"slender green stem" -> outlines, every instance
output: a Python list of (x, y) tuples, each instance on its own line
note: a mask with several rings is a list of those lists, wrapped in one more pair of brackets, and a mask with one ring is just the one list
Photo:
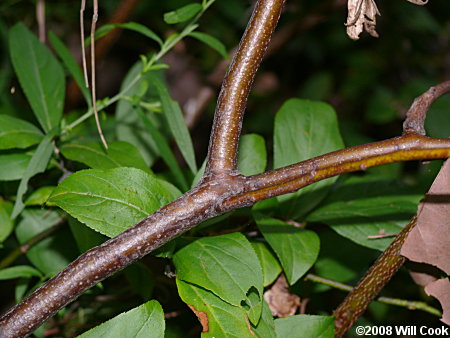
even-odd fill
[(349, 292), (353, 290), (353, 287), (348, 285), (319, 276), (312, 274), (308, 274), (305, 278), (306, 281), (311, 281), (317, 283), (323, 284), (340, 290)]
[(65, 219), (62, 218), (54, 225), (39, 233), (14, 250), (10, 252), (7, 256), (0, 261), (0, 269), (7, 267), (13, 263), (17, 259), (22, 255), (26, 253), (35, 245), (46, 238), (47, 238), (57, 231), (62, 228), (63, 224), (65, 223)]
[[(411, 310), (420, 310), (429, 313), (438, 317), (442, 317), (442, 312), (424, 302), (420, 301), (415, 301), (396, 298), (384, 297), (378, 297), (375, 301), (386, 304), (404, 307)], [(353, 290), (352, 286), (335, 281), (319, 276), (312, 274), (308, 274), (305, 279), (313, 282), (322, 284), (327, 285), (336, 289), (349, 292)]]
[[(151, 57), (147, 64), (144, 65), (144, 71), (139, 73), (118, 93), (104, 102), (98, 104), (97, 111), (103, 110), (121, 99), (134, 85), (140, 81), (145, 73), (145, 69), (148, 69), (158, 61), (174, 47), (174, 46), (198, 27), (196, 23), (204, 13), (216, 0), (210, 0), (205, 3), (202, 9), (185, 27), (180, 33), (173, 38), (166, 40), (161, 49), (157, 54)], [(94, 114), (94, 110), (91, 108), (79, 118), (64, 128), (62, 132), (65, 133), (72, 129), (90, 117)]]

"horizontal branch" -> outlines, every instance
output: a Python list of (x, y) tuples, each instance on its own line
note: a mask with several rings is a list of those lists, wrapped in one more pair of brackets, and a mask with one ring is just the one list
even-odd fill
[(248, 206), (265, 199), (297, 191), (301, 188), (318, 181), (337, 175), (366, 169), (377, 166), (401, 161), (435, 159), (444, 159), (450, 157), (450, 138), (430, 138), (414, 134), (408, 134), (403, 136), (383, 141), (348, 148), (323, 155), (285, 167), (248, 177), (245, 183), (244, 193), (225, 199), (223, 204), (224, 208)]

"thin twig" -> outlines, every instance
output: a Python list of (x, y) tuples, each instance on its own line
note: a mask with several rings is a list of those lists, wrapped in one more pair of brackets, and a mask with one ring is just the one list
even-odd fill
[[(415, 301), (396, 298), (386, 297), (378, 297), (375, 301), (386, 304), (404, 307), (410, 310), (420, 310), (429, 313), (438, 317), (441, 317), (442, 315), (441, 311), (431, 306), (424, 302), (420, 301)], [(332, 280), (319, 276), (312, 274), (308, 274), (304, 279), (310, 281), (322, 284), (327, 285), (340, 290), (350, 292), (354, 289), (352, 286)]]
[(38, 26), (39, 36), (39, 40), (43, 43), (47, 42), (46, 41), (46, 29), (45, 8), (45, 0), (38, 0), (36, 4), (36, 15)]
[(80, 17), (80, 27), (81, 45), (82, 61), (84, 78), (86, 87), (89, 88), (89, 82), (87, 69), (87, 65), (85, 47), (84, 23), (85, 0), (81, 0)]
[(98, 0), (93, 0), (93, 12), (90, 38), (91, 36), (91, 89), (93, 108), (97, 129), (102, 142), (105, 148), (108, 149), (108, 145), (104, 136), (99, 119), (97, 108), (96, 99), (96, 70), (95, 63), (96, 65), (95, 54), (95, 35), (96, 25), (98, 18)]

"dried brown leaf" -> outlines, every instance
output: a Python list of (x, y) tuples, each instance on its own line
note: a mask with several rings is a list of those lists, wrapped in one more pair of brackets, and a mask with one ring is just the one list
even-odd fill
[(350, 38), (354, 40), (358, 40), (360, 35), (364, 28), (370, 35), (374, 37), (378, 37), (376, 30), (376, 15), (380, 15), (376, 4), (374, 0), (348, 0), (348, 15), (346, 24), (347, 28), (347, 33)]
[(269, 290), (264, 293), (264, 299), (268, 304), (271, 311), (273, 315), (280, 317), (285, 317), (290, 316), (295, 314), (301, 303), (300, 298), (296, 295), (289, 292), (288, 284), (284, 275), (282, 273), (273, 285)]
[(448, 278), (443, 279), (439, 279), (435, 281), (428, 284), (425, 288), (425, 292), (429, 295), (439, 300), (443, 311), (443, 317), (440, 319), (446, 324), (450, 325), (450, 282)]
[(444, 164), (426, 196), (424, 200), (419, 206), (417, 225), (408, 236), (401, 250), (402, 255), (413, 261), (425, 263), (433, 265), (450, 275), (450, 176), (450, 160), (447, 160)]

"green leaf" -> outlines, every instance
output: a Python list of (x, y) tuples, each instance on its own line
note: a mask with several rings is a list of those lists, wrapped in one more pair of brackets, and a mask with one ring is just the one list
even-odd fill
[(246, 312), (243, 308), (229, 304), (209, 291), (189, 283), (187, 283), (177, 278), (176, 281), (179, 295), (184, 302), (187, 303), (197, 316), (203, 325), (202, 338), (223, 337), (230, 337), (241, 338), (246, 337), (250, 338), (254, 336), (250, 330)]
[(9, 37), (9, 44), (12, 63), (22, 88), (38, 120), (45, 132), (48, 132), (59, 125), (62, 116), (65, 90), (65, 81), (63, 69), (51, 52), (22, 24), (18, 23), (10, 30)]
[(163, 338), (165, 329), (164, 313), (162, 307), (156, 300), (152, 300), (127, 312), (123, 313), (100, 325), (86, 332), (79, 336), (81, 338), (96, 338), (100, 337), (117, 338), (129, 337), (138, 338)]
[(302, 337), (327, 338), (334, 338), (334, 318), (330, 316), (302, 315), (296, 315), (284, 318), (279, 318), (275, 320), (275, 326), (277, 337), (297, 337), (300, 332)]
[(24, 265), (20, 265), (22, 266), (15, 266), (3, 269), (0, 270), (0, 280), (6, 280), (24, 277), (42, 277), (42, 274), (37, 270), (30, 266)]
[(155, 278), (152, 272), (145, 264), (140, 263), (136, 263), (129, 266), (123, 271), (127, 279), (130, 284), (133, 291), (137, 293), (141, 296), (143, 300), (147, 300), (151, 297), (155, 283)]
[(7, 238), (8, 238), (12, 231), (14, 226), (14, 222), (11, 220), (10, 216), (12, 212), (13, 207), (12, 203), (11, 203), (0, 198), (0, 243), (1, 243)]
[(184, 22), (192, 18), (201, 11), (202, 8), (201, 4), (196, 3), (192, 3), (184, 6), (174, 11), (168, 12), (164, 14), (164, 21), (168, 24), (174, 24)]
[(383, 234), (397, 234), (417, 211), (417, 206), (422, 196), (414, 193), (408, 188), (394, 181), (380, 179), (379, 177), (367, 175), (363, 177), (351, 177), (341, 186), (325, 201), (323, 206), (313, 211), (306, 219), (312, 222), (321, 222), (331, 226), (337, 233), (363, 246), (383, 251), (392, 241), (393, 237), (374, 239), (368, 237)]
[(252, 329), (258, 338), (276, 338), (275, 325), (274, 319), (270, 309), (266, 301), (263, 301), (262, 313), (261, 318), (257, 326), (252, 325)]
[(135, 168), (116, 168), (107, 170), (92, 169), (79, 171), (66, 178), (55, 190), (49, 200), (86, 225), (103, 234), (112, 237), (117, 235), (163, 206), (169, 203), (181, 194), (174, 186), (143, 171)]
[(148, 128), (149, 132), (152, 136), (161, 156), (173, 174), (179, 185), (184, 191), (188, 191), (188, 186), (186, 180), (170, 147), (168, 143), (160, 131), (155, 127), (150, 119), (142, 112), (138, 112), (141, 119), (146, 128)]
[[(26, 256), (33, 264), (36, 267), (46, 275), (54, 275), (64, 268), (78, 255), (78, 251), (71, 236), (69, 229), (63, 228), (42, 240), (27, 251)], [(22, 213), (22, 218), (15, 230), (16, 236), (20, 244), (24, 244), (30, 239), (53, 226), (62, 220), (56, 212), (43, 209), (25, 209)]]
[(25, 205), (28, 206), (44, 205), (56, 187), (54, 186), (43, 186), (34, 191), (27, 199), (25, 202)]
[(53, 32), (49, 32), (49, 39), (52, 46), (73, 78), (77, 84), (89, 106), (92, 106), (92, 100), (90, 90), (86, 86), (84, 76), (80, 67), (78, 63), (75, 59), (70, 51), (64, 44)]
[(160, 97), (163, 110), (171, 132), (181, 152), (189, 167), (194, 175), (197, 171), (197, 167), (195, 159), (195, 153), (193, 147), (191, 138), (178, 102), (171, 99), (167, 88), (163, 82), (158, 77), (153, 74), (149, 74), (149, 77), (156, 88)]
[[(337, 122), (336, 113), (330, 105), (320, 102), (296, 99), (289, 99), (278, 112), (275, 119), (274, 142), (274, 167), (279, 168), (342, 148), (344, 145), (340, 135)], [(313, 184), (302, 189), (295, 193), (278, 197), (279, 202), (283, 202), (281, 210), (284, 217), (298, 218), (303, 216), (317, 205), (326, 195), (337, 177), (333, 177)]]
[[(236, 306), (240, 306), (244, 300), (250, 307), (249, 312), (255, 306), (259, 306), (262, 298), (263, 290), (263, 276), (258, 258), (248, 240), (241, 233), (233, 233), (227, 235), (202, 238), (186, 246), (177, 252), (173, 257), (173, 261), (176, 268), (177, 278), (190, 283), (198, 285), (212, 292), (225, 301)], [(259, 304), (255, 304), (254, 300), (251, 295), (253, 290), (257, 293), (259, 300)], [(261, 317), (261, 308), (259, 308), (259, 313), (253, 319)]]
[(18, 154), (12, 154), (0, 155), (0, 181), (7, 181), (20, 180), (23, 176), (30, 161), (32, 157), (32, 155), (24, 153)]
[(159, 36), (147, 27), (141, 24), (134, 22), (130, 22), (126, 23), (118, 24), (119, 27), (134, 31), (139, 33), (155, 41), (161, 46), (163, 45), (163, 42)]
[[(149, 134), (147, 129), (139, 118), (133, 105), (133, 103), (128, 100), (120, 100), (117, 105), (116, 110), (116, 133), (119, 140), (126, 141), (134, 145), (141, 153), (147, 165), (151, 166), (159, 154), (158, 149), (151, 134)], [(139, 60), (130, 70), (123, 81), (121, 88), (121, 91), (128, 87), (132, 82), (132, 81), (142, 70), (142, 64)], [(145, 78), (138, 81), (122, 94), (125, 97), (132, 97), (140, 91), (143, 83), (146, 83)]]
[[(95, 33), (95, 40), (99, 39), (104, 36), (105, 36), (118, 27), (136, 32), (141, 34), (157, 42), (161, 47), (163, 44), (163, 42), (159, 36), (146, 26), (135, 22), (129, 22), (127, 23), (114, 23), (106, 24), (98, 28)], [(87, 46), (91, 44), (91, 40), (89, 36), (85, 41), (85, 45)]]
[(68, 221), (70, 229), (78, 247), (80, 252), (82, 253), (92, 248), (101, 244), (109, 238), (92, 229), (88, 227), (71, 216), (67, 216)]
[(267, 162), (267, 155), (264, 138), (262, 136), (255, 134), (247, 134), (242, 136), (239, 144), (238, 159), (238, 170), (244, 175), (248, 176), (253, 175), (264, 172)]
[[(376, 251), (361, 246), (339, 235), (331, 229), (319, 232), (321, 247), (320, 254), (314, 266), (314, 273), (322, 277), (330, 279), (334, 281), (353, 284), (360, 275), (362, 270), (366, 267), (371, 265), (378, 255)], [(311, 284), (314, 292), (319, 292), (328, 290), (332, 287), (322, 284), (315, 283)]]
[(216, 38), (208, 34), (199, 32), (192, 32), (187, 36), (190, 36), (206, 44), (210, 47), (217, 51), (224, 59), (230, 59), (225, 46)]
[(17, 193), (16, 199), (12, 215), (11, 217), (14, 218), (18, 216), (25, 206), (22, 200), (23, 196), (26, 192), (28, 187), (28, 183), (31, 178), (37, 174), (45, 171), (53, 151), (53, 147), (52, 140), (55, 135), (55, 131), (53, 129), (44, 137), (34, 153), (31, 158), (24, 172), (18, 188)]
[(66, 144), (60, 147), (61, 153), (68, 159), (82, 163), (94, 169), (110, 169), (118, 167), (133, 167), (151, 173), (151, 171), (145, 162), (137, 148), (128, 142), (120, 141), (116, 141), (109, 144), (108, 150), (105, 150), (100, 143), (95, 142), (80, 144)]
[(26, 121), (6, 115), (2, 114), (0, 117), (0, 150), (6, 149), (17, 148), (26, 148), (33, 145), (38, 143), (42, 140), (43, 136), (40, 130), (30, 123)]
[(320, 248), (320, 242), (319, 238), (315, 232), (295, 227), (277, 219), (266, 217), (260, 214), (255, 213), (254, 216), (258, 227), (266, 240), (277, 255), (285, 272), (289, 284), (292, 285), (298, 281), (311, 267), (315, 262), (318, 256)]
[(259, 259), (262, 268), (263, 274), (264, 286), (267, 286), (273, 283), (282, 270), (282, 269), (278, 261), (273, 254), (268, 248), (266, 244), (261, 242), (253, 242), (252, 245)]

